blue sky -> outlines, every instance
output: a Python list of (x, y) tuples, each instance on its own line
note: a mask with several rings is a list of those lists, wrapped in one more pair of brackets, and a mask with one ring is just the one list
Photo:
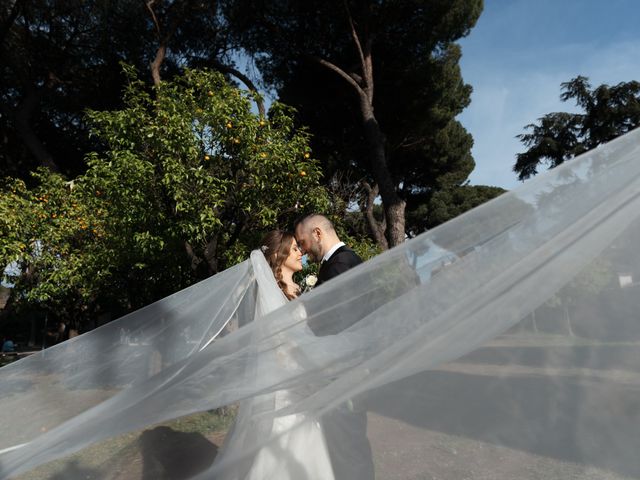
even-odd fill
[(463, 56), (461, 62), (462, 74), (465, 82), (473, 86), (472, 103), (458, 118), (474, 138), (473, 154), (477, 165), (470, 177), (471, 184), (494, 185), (509, 189), (517, 187), (519, 183), (512, 169), (516, 153), (524, 150), (523, 145), (514, 137), (524, 131), (523, 127), (547, 113), (555, 111), (575, 111), (574, 104), (560, 102), (560, 84), (578, 75), (587, 76), (593, 86), (640, 79), (640, 0), (485, 0), (485, 8), (478, 22), (468, 37), (462, 40)]

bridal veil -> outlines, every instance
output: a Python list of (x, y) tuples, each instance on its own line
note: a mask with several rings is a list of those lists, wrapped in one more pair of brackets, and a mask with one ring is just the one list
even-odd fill
[[(344, 408), (366, 413), (368, 437), (377, 479), (460, 478), (640, 478), (640, 253), (640, 131), (636, 130), (526, 183), (519, 188), (372, 259), (291, 302), (265, 306), (265, 279), (270, 274), (259, 251), (241, 264), (102, 327), (0, 369), (0, 478), (73, 478), (75, 472), (83, 478), (83, 454), (121, 435), (135, 436), (163, 422), (199, 412), (247, 402), (254, 405), (248, 418), (239, 418), (232, 435), (245, 440), (227, 443), (215, 461), (214, 454), (196, 470), (187, 465), (171, 478), (223, 478), (262, 449), (277, 445), (278, 435), (271, 435), (273, 422), (288, 416), (292, 419), (282, 436)], [(91, 478), (133, 478), (113, 469), (113, 464), (91, 467)], [(292, 401), (276, 402), (278, 392), (296, 392)], [(298, 478), (307, 478), (301, 465)]]

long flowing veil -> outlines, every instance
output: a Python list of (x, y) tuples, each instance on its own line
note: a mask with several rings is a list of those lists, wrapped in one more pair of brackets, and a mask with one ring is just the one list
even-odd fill
[[(137, 433), (171, 419), (230, 405), (259, 404), (246, 418), (239, 417), (221, 454), (195, 469), (184, 469), (170, 478), (221, 478), (277, 440), (269, 431), (272, 420), (289, 415), (320, 423), (339, 408), (366, 415), (366, 434), (377, 479), (454, 478), (640, 478), (640, 302), (638, 293), (640, 274), (640, 131), (635, 131), (577, 158), (472, 211), (374, 258), (291, 302), (266, 306), (263, 300), (277, 302), (277, 295), (266, 294), (264, 258), (258, 252), (244, 263), (98, 329), (0, 369), (0, 478), (72, 478), (82, 453), (115, 437)], [(280, 391), (296, 391), (296, 400), (279, 409), (271, 399)], [(108, 468), (95, 468), (92, 478), (132, 478)], [(341, 452), (348, 462), (350, 450)]]

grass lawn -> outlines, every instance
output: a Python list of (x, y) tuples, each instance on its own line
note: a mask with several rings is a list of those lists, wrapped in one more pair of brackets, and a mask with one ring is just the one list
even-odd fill
[(171, 479), (187, 477), (205, 469), (211, 464), (235, 415), (235, 408), (226, 408), (191, 415), (150, 427), (141, 432), (128, 433), (91, 446), (82, 451), (65, 458), (48, 463), (15, 478), (19, 480), (65, 480), (78, 478), (87, 479), (118, 479), (122, 480), (137, 479)]

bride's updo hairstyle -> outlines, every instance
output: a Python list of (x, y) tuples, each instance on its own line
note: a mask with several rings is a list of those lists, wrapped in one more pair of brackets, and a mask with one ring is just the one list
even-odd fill
[(295, 237), (292, 233), (280, 230), (273, 230), (266, 234), (261, 243), (261, 249), (268, 263), (272, 270), (278, 285), (289, 300), (295, 299), (298, 295), (291, 295), (287, 293), (287, 284), (283, 281), (282, 270), (282, 265), (288, 257), (291, 251), (292, 244)]

